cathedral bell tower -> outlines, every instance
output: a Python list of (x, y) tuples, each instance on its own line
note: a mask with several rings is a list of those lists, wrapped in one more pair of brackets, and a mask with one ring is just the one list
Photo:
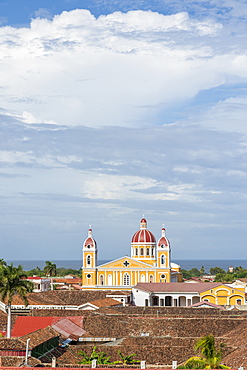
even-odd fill
[(162, 230), (162, 234), (161, 237), (158, 241), (157, 246), (157, 267), (160, 268), (165, 268), (170, 269), (170, 245), (169, 241), (166, 237), (165, 233), (165, 229), (163, 226)]
[(86, 240), (84, 241), (82, 249), (82, 284), (88, 286), (95, 286), (97, 283), (97, 275), (96, 271), (97, 263), (97, 255), (98, 251), (97, 248), (97, 244), (92, 235), (92, 231), (91, 226), (88, 231), (88, 236)]

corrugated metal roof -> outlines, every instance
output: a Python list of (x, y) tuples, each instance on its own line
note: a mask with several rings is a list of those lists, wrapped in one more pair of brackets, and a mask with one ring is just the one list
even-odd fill
[(15, 323), (14, 327), (12, 331), (12, 337), (20, 337), (41, 329), (48, 327), (46, 326), (50, 326), (61, 334), (68, 337), (72, 334), (79, 335), (83, 335), (86, 331), (82, 329), (83, 321), (83, 316), (59, 317), (40, 317), (22, 316), (18, 316)]

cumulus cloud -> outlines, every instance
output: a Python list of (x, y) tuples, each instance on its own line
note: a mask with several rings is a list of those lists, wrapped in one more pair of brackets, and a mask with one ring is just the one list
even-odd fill
[(247, 78), (246, 59), (239, 49), (236, 53), (236, 42), (225, 50), (223, 45), (219, 48), (224, 31), (222, 24), (211, 19), (196, 20), (184, 12), (171, 15), (164, 15), (149, 11), (131, 11), (125, 14), (118, 12), (96, 18), (87, 10), (78, 9), (70, 12), (65, 11), (50, 20), (46, 18), (37, 18), (32, 21), (30, 27), (18, 29), (7, 27), (0, 28), (1, 52), (1, 79), (3, 92), (0, 97), (0, 102), (3, 107), (19, 115), (25, 115), (26, 121), (35, 117), (36, 122), (50, 122), (67, 125), (102, 126), (134, 126), (142, 124), (161, 124), (164, 114), (167, 118), (180, 102), (187, 102), (199, 92), (225, 83), (229, 74), (233, 78)]

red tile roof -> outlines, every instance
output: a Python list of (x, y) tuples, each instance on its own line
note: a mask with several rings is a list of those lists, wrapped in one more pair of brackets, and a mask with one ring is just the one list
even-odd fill
[(121, 305), (121, 302), (118, 301), (112, 298), (104, 298), (106, 299), (101, 299), (89, 302), (87, 303), (90, 303), (95, 306), (100, 307), (106, 307), (117, 306)]
[(207, 301), (201, 301), (187, 307), (199, 307), (204, 306), (204, 307), (206, 306), (214, 308), (224, 309), (224, 307), (213, 303), (211, 303)]
[(218, 286), (222, 285), (222, 283), (216, 282), (208, 282), (204, 283), (152, 283), (139, 283), (134, 287), (137, 289), (145, 290), (145, 291), (158, 293), (159, 292), (179, 293), (192, 292), (198, 292), (196, 293), (202, 292), (206, 290), (212, 289)]

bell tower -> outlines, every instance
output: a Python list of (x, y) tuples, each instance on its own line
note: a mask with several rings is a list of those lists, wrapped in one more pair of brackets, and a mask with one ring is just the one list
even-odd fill
[(170, 252), (171, 252), (169, 240), (166, 238), (164, 224), (162, 228), (162, 233), (161, 237), (158, 241), (157, 246), (157, 267), (160, 268), (170, 269)]
[(84, 241), (82, 249), (82, 285), (87, 286), (95, 286), (97, 283), (97, 252), (98, 254), (97, 244), (92, 235), (92, 230), (91, 226), (89, 227), (87, 239)]

